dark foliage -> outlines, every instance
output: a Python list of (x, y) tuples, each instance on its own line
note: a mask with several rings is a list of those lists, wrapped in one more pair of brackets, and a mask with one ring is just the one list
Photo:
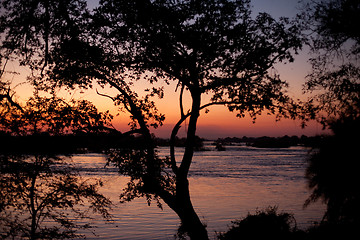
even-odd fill
[(65, 155), (70, 155), (76, 153), (84, 153), (88, 152), (103, 153), (110, 149), (122, 147), (129, 147), (133, 144), (138, 145), (142, 144), (142, 140), (131, 136), (125, 136), (120, 133), (87, 133), (79, 134), (51, 135), (44, 133), (35, 135), (17, 136), (11, 135), (7, 133), (0, 133), (0, 145), (1, 147), (0, 152), (3, 154), (23, 154), (27, 155), (40, 154)]
[(323, 220), (335, 224), (360, 224), (360, 206), (359, 208), (360, 195), (357, 166), (359, 161), (357, 152), (358, 142), (357, 140), (360, 133), (360, 123), (359, 119), (341, 119), (331, 124), (334, 135), (328, 138), (320, 145), (319, 149), (315, 149), (309, 159), (306, 174), (308, 181), (309, 188), (312, 189), (312, 194), (304, 205), (307, 205), (314, 201), (323, 200), (327, 205), (327, 210)]
[(357, 23), (360, 15), (360, 0), (333, 0), (329, 1), (314, 1), (308, 4), (303, 15), (311, 34), (310, 45), (314, 56), (311, 60), (313, 71), (308, 77), (305, 89), (312, 91), (321, 90), (310, 100), (319, 106), (320, 113), (326, 114), (321, 116), (320, 121), (331, 129), (334, 134), (323, 141), (310, 157), (306, 175), (312, 194), (304, 205), (309, 205), (312, 201), (323, 200), (327, 205), (327, 210), (320, 229), (328, 231), (329, 235), (338, 231), (340, 235), (344, 233), (346, 229), (357, 229), (353, 226), (359, 226), (359, 209), (358, 202), (360, 201), (359, 182), (357, 178), (358, 173), (356, 166), (358, 161), (357, 154), (357, 139), (360, 133), (359, 129), (360, 105), (360, 68), (357, 60), (360, 53), (360, 41)]
[(306, 5), (301, 19), (305, 21), (304, 25), (310, 37), (309, 44), (311, 48), (312, 57), (310, 61), (312, 65), (312, 71), (307, 77), (307, 81), (304, 90), (314, 93), (309, 101), (319, 109), (318, 115), (319, 119), (326, 127), (329, 118), (348, 117), (348, 116), (359, 117), (360, 109), (360, 70), (358, 62), (360, 51), (360, 40), (358, 26), (360, 11), (360, 0), (332, 0), (330, 1), (312, 1)]
[(333, 223), (327, 223), (329, 222), (325, 223), (317, 224), (311, 227), (305, 232), (304, 233), (304, 240), (333, 239), (356, 239), (360, 237), (359, 230), (359, 226), (356, 224)]
[(358, 225), (355, 224), (335, 223), (324, 222), (319, 224), (317, 222), (307, 229), (303, 230), (298, 229), (293, 215), (285, 212), (283, 213), (278, 213), (276, 207), (268, 207), (266, 210), (258, 211), (254, 214), (248, 214), (248, 216), (240, 220), (234, 221), (228, 231), (221, 233), (217, 236), (219, 240), (228, 240), (251, 239), (257, 240), (266, 239), (298, 240), (308, 240), (331, 239), (357, 239), (359, 236)]
[[(110, 219), (110, 215), (108, 211), (111, 204), (111, 201), (98, 192), (98, 188), (103, 184), (99, 181), (90, 182), (81, 178), (70, 164), (59, 158), (39, 154), (27, 156), (18, 154), (14, 155), (6, 155), (0, 154), (0, 233), (0, 239), (61, 239), (74, 238), (83, 236), (76, 233), (78, 229), (87, 229), (91, 228), (91, 224), (79, 224), (85, 219), (90, 219), (89, 211), (96, 212), (106, 219)], [(88, 208), (82, 205), (87, 204)]]
[(277, 213), (277, 207), (270, 207), (262, 211), (258, 211), (254, 214), (248, 214), (248, 216), (242, 220), (234, 221), (233, 224), (227, 232), (219, 234), (218, 237), (219, 240), (227, 240), (250, 239), (258, 240), (263, 239), (280, 239), (284, 240), (293, 239), (301, 239), (301, 233), (297, 232), (295, 219), (291, 214), (285, 213)]
[[(69, 104), (62, 99), (54, 97), (40, 97), (37, 93), (24, 104), (17, 103), (13, 98), (13, 93), (5, 83), (0, 90), (6, 96), (0, 100), (0, 227), (0, 239), (62, 239), (84, 237), (76, 232), (80, 229), (90, 229), (91, 225), (83, 222), (91, 218), (91, 211), (106, 219), (110, 219), (109, 211), (111, 204), (110, 200), (98, 192), (103, 182), (92, 179), (83, 179), (71, 164), (69, 158), (65, 158), (64, 155), (70, 155), (77, 152), (80, 147), (89, 147), (90, 140), (74, 144), (76, 140), (84, 139), (80, 134), (102, 134), (111, 130), (107, 125), (111, 116), (106, 113), (100, 113), (93, 105), (86, 101), (73, 101)], [(79, 134), (77, 137), (68, 135), (69, 132)]]
[(94, 133), (113, 130), (111, 128), (110, 121), (113, 117), (107, 112), (103, 113), (98, 111), (94, 105), (88, 101), (84, 100), (73, 100), (69, 103), (55, 96), (49, 97), (42, 97), (37, 94), (30, 98), (29, 98), (23, 106), (18, 105), (18, 107), (1, 107), (0, 131), (20, 136), (41, 134), (58, 135), (73, 133)]

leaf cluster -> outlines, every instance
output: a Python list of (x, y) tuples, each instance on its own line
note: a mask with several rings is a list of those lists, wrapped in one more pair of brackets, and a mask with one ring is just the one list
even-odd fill
[[(1, 15), (0, 20), (1, 24), (0, 31), (5, 34), (1, 45), (5, 50), (6, 56), (10, 57), (12, 53), (20, 57), (20, 64), (29, 66), (34, 70), (41, 70), (49, 63), (53, 62), (51, 52), (52, 49), (62, 41), (70, 40), (75, 33), (79, 32), (80, 27), (84, 25), (84, 17), (87, 13), (86, 8), (86, 1), (80, 0), (53, 1), (33, 0), (29, 1), (23, 0), (5, 0), (1, 2)], [(73, 23), (77, 20), (77, 24)]]
[(360, 8), (359, 1), (343, 0), (334, 0), (330, 1), (315, 1), (306, 5), (300, 19), (304, 20), (304, 25), (309, 35), (309, 44), (313, 56), (310, 60), (312, 67), (312, 72), (308, 75), (304, 90), (313, 94), (309, 101), (319, 109), (319, 121), (328, 126), (327, 120), (331, 122), (333, 118), (352, 117), (357, 118), (359, 114), (359, 104), (360, 94), (359, 87), (360, 81), (359, 74), (360, 68), (358, 63), (360, 44), (359, 32), (356, 25), (359, 19), (360, 13)]
[(0, 124), (1, 131), (15, 135), (28, 135), (45, 133), (52, 135), (59, 135), (71, 133), (89, 132), (87, 133), (105, 131), (109, 129), (112, 116), (107, 112), (103, 113), (98, 111), (96, 107), (88, 101), (84, 100), (72, 100), (69, 104), (62, 99), (54, 96), (50, 97), (41, 97), (38, 95), (32, 96), (34, 97), (29, 98), (25, 105), (20, 108), (11, 107), (10, 109), (2, 109)]
[(232, 225), (227, 232), (219, 234), (218, 237), (219, 240), (227, 240), (245, 238), (258, 239), (262, 239), (267, 237), (271, 237), (277, 239), (298, 239), (294, 233), (296, 233), (296, 223), (295, 219), (293, 215), (288, 213), (277, 213), (278, 208), (276, 207), (269, 207), (263, 210), (259, 210), (254, 214), (248, 214), (248, 216), (240, 220), (234, 221), (233, 220)]
[(169, 172), (170, 166), (170, 161), (168, 157), (162, 158), (156, 155), (156, 156), (150, 158), (149, 156), (150, 152), (148, 152), (147, 143), (142, 137), (128, 137), (125, 141), (118, 145), (119, 146), (107, 152), (108, 158), (108, 164), (114, 164), (118, 169), (119, 173), (130, 177), (130, 180), (120, 196), (121, 202), (126, 202), (141, 197), (145, 197), (150, 205), (152, 200), (156, 201), (159, 207), (161, 207), (159, 196), (158, 197), (159, 192), (166, 192), (173, 193), (175, 188), (175, 176)]

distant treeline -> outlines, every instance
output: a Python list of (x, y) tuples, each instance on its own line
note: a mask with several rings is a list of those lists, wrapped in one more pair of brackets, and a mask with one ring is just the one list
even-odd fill
[(120, 146), (124, 147), (131, 146), (137, 147), (138, 146), (142, 146), (141, 139), (129, 136), (126, 136), (120, 133), (86, 133), (78, 134), (50, 135), (45, 133), (33, 135), (19, 136), (15, 136), (8, 134), (0, 133), (0, 154), (30, 154), (28, 155), (37, 154), (68, 154), (90, 152), (98, 152), (100, 153), (112, 148), (115, 148)]
[(286, 135), (281, 137), (270, 137), (266, 136), (258, 137), (247, 137), (245, 136), (241, 138), (234, 137), (220, 138), (215, 141), (218, 143), (224, 145), (230, 145), (242, 143), (245, 143), (246, 145), (261, 148), (285, 148), (293, 146), (298, 146), (298, 145), (310, 147), (317, 147), (323, 141), (326, 136), (312, 136), (310, 137), (303, 135), (301, 137), (295, 136), (290, 136)]
[[(241, 138), (235, 137), (218, 138), (218, 139), (214, 141), (214, 145), (219, 146), (226, 146), (240, 144), (240, 143), (255, 147), (264, 148), (285, 148), (293, 146), (297, 146), (318, 147), (324, 140), (328, 136), (312, 136), (310, 137), (303, 135), (301, 137), (295, 136), (290, 136), (286, 135), (281, 137), (270, 137), (266, 136), (258, 137), (247, 137), (245, 136)], [(197, 136), (195, 150), (201, 150), (205, 148), (203, 142), (208, 140)], [(155, 143), (159, 146), (170, 146), (170, 140), (168, 139), (157, 138)], [(184, 147), (186, 140), (186, 138), (175, 138), (174, 143), (176, 147)]]
[[(78, 134), (56, 135), (43, 134), (22, 136), (15, 136), (0, 132), (0, 154), (68, 154), (88, 152), (98, 152), (100, 153), (113, 148), (142, 148), (144, 144), (141, 137), (136, 137), (119, 133), (88, 133)], [(304, 135), (300, 137), (295, 136), (271, 137), (245, 137), (240, 138), (234, 137), (220, 138), (215, 141), (216, 145), (223, 146), (244, 143), (249, 146), (264, 148), (283, 148), (300, 145), (304, 146), (315, 147), (319, 145), (324, 140), (325, 136), (320, 136), (308, 137)], [(204, 141), (207, 140), (196, 136), (195, 150), (199, 151), (204, 150)], [(170, 146), (170, 139), (156, 138), (154, 143), (158, 146)], [(175, 138), (174, 143), (176, 147), (181, 147), (185, 146), (186, 138)]]
[[(143, 148), (145, 144), (142, 138), (136, 136), (123, 134), (119, 132), (86, 133), (72, 134), (52, 135), (44, 133), (20, 136), (8, 134), (9, 133), (0, 132), (0, 154), (26, 154), (30, 155), (37, 154), (69, 154), (90, 152), (101, 153), (114, 148)], [(169, 146), (171, 142), (167, 139), (155, 138), (155, 146)], [(199, 137), (196, 137), (195, 147), (198, 151), (203, 149), (203, 141), (206, 140)], [(175, 147), (185, 147), (186, 138), (175, 138)]]

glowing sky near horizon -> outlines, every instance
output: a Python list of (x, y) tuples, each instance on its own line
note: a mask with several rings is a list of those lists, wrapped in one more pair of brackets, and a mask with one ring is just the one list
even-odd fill
[[(236, 113), (229, 112), (225, 107), (217, 106), (210, 108), (208, 114), (202, 113), (199, 120), (198, 129), (198, 134), (202, 137), (212, 138), (229, 136), (231, 137), (235, 136), (239, 137), (246, 136), (262, 136), (266, 135), (270, 136), (293, 135), (313, 135), (322, 133), (320, 125), (312, 121), (306, 129), (301, 129), (300, 125), (300, 121), (284, 120), (276, 122), (274, 117), (264, 115), (259, 117), (254, 125), (251, 119), (247, 117), (240, 119), (235, 117)], [(289, 82), (289, 87), (288, 91), (289, 95), (298, 98), (303, 98), (302, 91), (302, 85), (305, 81), (305, 76), (310, 72), (310, 67), (307, 61), (309, 57), (306, 49), (295, 57), (295, 63), (281, 64), (276, 65), (276, 69), (282, 78)], [(171, 127), (176, 123), (180, 116), (178, 101), (179, 92), (174, 93), (175, 85), (164, 85), (165, 89), (165, 98), (157, 101), (157, 105), (160, 111), (165, 114), (166, 118), (165, 125), (159, 129), (155, 131), (155, 134), (165, 138), (170, 136)], [(254, 14), (261, 12), (267, 12), (277, 19), (281, 16), (294, 17), (299, 10), (298, 0), (252, 0)], [(117, 115), (117, 108), (113, 104), (111, 100), (97, 95), (95, 89), (86, 91), (76, 90), (69, 93), (59, 92), (59, 95), (69, 100), (73, 98), (87, 99), (93, 102), (102, 111), (110, 110), (113, 115)], [(128, 117), (121, 112), (120, 115), (115, 117), (113, 123), (115, 127), (121, 131), (127, 131)], [(19, 71), (22, 75), (12, 76), (14, 83), (23, 82), (25, 78), (30, 72), (25, 69), (21, 70), (14, 63), (9, 66), (9, 71)], [(17, 94), (21, 102), (31, 95), (32, 90), (27, 84), (16, 88)], [(108, 94), (116, 94), (115, 90), (97, 88), (100, 92)], [(98, 0), (89, 0), (89, 6), (94, 7)], [(145, 89), (144, 85), (138, 83), (137, 90)], [(179, 136), (184, 135), (186, 126), (183, 126)]]

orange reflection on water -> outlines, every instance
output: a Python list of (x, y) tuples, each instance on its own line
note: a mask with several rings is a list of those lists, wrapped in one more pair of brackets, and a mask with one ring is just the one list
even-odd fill
[[(294, 214), (299, 228), (309, 227), (311, 221), (320, 221), (326, 207), (320, 204), (313, 205), (304, 210), (302, 205), (310, 193), (306, 188), (305, 179), (301, 177), (304, 169), (300, 157), (307, 152), (301, 149), (273, 150), (256, 150), (240, 146), (237, 151), (235, 147), (222, 153), (213, 151), (199, 152), (195, 154), (191, 175), (189, 179), (191, 196), (195, 208), (200, 217), (207, 226), (211, 238), (215, 231), (225, 231), (230, 223), (236, 219), (240, 219), (247, 216), (248, 212), (254, 213), (257, 209), (261, 209), (271, 206), (278, 206), (279, 210)], [(119, 204), (119, 196), (122, 190), (126, 185), (128, 178), (117, 174), (116, 170), (105, 173), (96, 169), (103, 167), (106, 161), (104, 155), (79, 155), (74, 157), (74, 162), (77, 161), (87, 169), (83, 174), (90, 177), (99, 177), (105, 184), (101, 191), (114, 202), (113, 213), (113, 223), (105, 225), (102, 221), (95, 222), (98, 226), (96, 233), (103, 239), (169, 239), (175, 234), (179, 225), (179, 220), (175, 213), (164, 204), (164, 209), (160, 210), (155, 203), (148, 207), (145, 199), (137, 199), (131, 202), (123, 204)], [(160, 154), (166, 155), (166, 148), (159, 148)], [(177, 155), (181, 156), (182, 150), (177, 148)], [(92, 236), (87, 236), (90, 240)]]

